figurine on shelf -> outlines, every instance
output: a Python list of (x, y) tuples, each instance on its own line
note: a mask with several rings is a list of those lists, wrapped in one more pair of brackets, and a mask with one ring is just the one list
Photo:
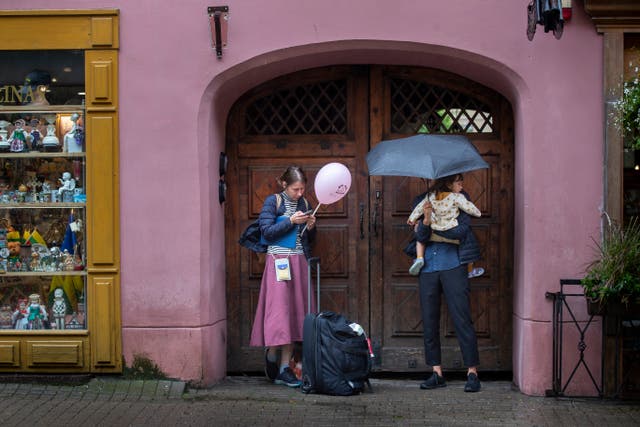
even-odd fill
[(12, 319), (13, 311), (10, 305), (4, 304), (0, 306), (0, 329), (13, 329), (13, 324)]
[(67, 198), (72, 200), (73, 196), (73, 192), (75, 188), (75, 179), (73, 179), (70, 172), (64, 172), (61, 179), (58, 181), (63, 185), (58, 189), (58, 193), (61, 197), (63, 201), (66, 201), (64, 196), (68, 194)]
[(45, 308), (41, 305), (40, 300), (40, 295), (35, 293), (29, 296), (29, 300), (30, 302), (27, 308), (28, 316), (28, 325), (27, 329), (33, 330), (45, 328), (45, 321), (47, 320), (47, 316)]
[(51, 309), (55, 324), (57, 330), (65, 329), (65, 317), (67, 310), (67, 306), (64, 297), (64, 292), (62, 288), (57, 288), (54, 292), (54, 299), (53, 304)]
[(64, 135), (63, 142), (63, 152), (76, 153), (83, 151), (84, 133), (82, 127), (78, 126), (78, 121), (80, 117), (78, 113), (73, 113), (70, 118), (73, 124), (71, 130)]
[(72, 254), (66, 249), (64, 249), (63, 254), (63, 270), (66, 271), (73, 271), (75, 268), (75, 263), (73, 254)]
[(42, 145), (44, 149), (56, 149), (60, 146), (59, 141), (56, 135), (56, 128), (55, 123), (57, 118), (55, 114), (47, 114), (42, 116), (47, 124), (47, 134), (42, 141)]
[(28, 314), (26, 300), (21, 298), (18, 302), (18, 307), (12, 315), (12, 322), (14, 329), (18, 330), (27, 329), (28, 325)]
[(8, 141), (7, 137), (8, 131), (5, 129), (12, 124), (11, 123), (5, 120), (0, 120), (0, 150), (8, 150), (10, 146), (10, 144)]
[(8, 141), (10, 146), (10, 152), (20, 152), (24, 151), (28, 140), (30, 137), (24, 127), (26, 124), (25, 120), (19, 119), (14, 122), (15, 127)]
[(31, 255), (31, 260), (29, 264), (29, 270), (35, 272), (41, 271), (40, 256), (38, 252), (32, 250)]
[(38, 128), (40, 124), (40, 120), (33, 118), (30, 123), (31, 127), (30, 135), (31, 143), (31, 149), (35, 151), (41, 149), (42, 138), (42, 134)]

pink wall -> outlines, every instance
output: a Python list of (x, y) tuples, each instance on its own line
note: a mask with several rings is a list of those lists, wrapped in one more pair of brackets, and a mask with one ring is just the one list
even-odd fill
[(597, 236), (602, 196), (603, 155), (602, 40), (583, 11), (581, 0), (574, 1), (573, 16), (559, 42), (540, 28), (532, 43), (525, 38), (527, 0), (470, 2), (466, 0), (420, 2), (400, 0), (393, 3), (361, 0), (294, 1), (290, 0), (230, 0), (229, 47), (219, 61), (210, 47), (206, 9), (212, 2), (185, 0), (180, 2), (79, 0), (4, 0), (3, 9), (48, 8), (118, 8), (121, 14), (120, 97), (122, 269), (122, 311), (124, 350), (128, 362), (134, 353), (145, 352), (170, 375), (209, 384), (224, 377), (226, 322), (223, 210), (217, 202), (218, 153), (224, 149), (226, 115), (231, 104), (247, 89), (286, 72), (323, 65), (350, 63), (401, 64), (438, 67), (469, 77), (502, 93), (512, 102), (515, 120), (515, 237), (513, 343), (514, 381), (525, 394), (542, 394), (551, 383), (551, 305), (544, 291), (558, 291), (560, 278), (579, 277), (590, 255), (591, 236)]

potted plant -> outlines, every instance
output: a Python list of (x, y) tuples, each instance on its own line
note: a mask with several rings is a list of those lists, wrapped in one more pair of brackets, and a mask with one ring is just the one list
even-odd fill
[(619, 315), (630, 310), (640, 309), (640, 222), (637, 217), (632, 217), (626, 225), (622, 226), (610, 220), (608, 215), (600, 244), (596, 242), (597, 258), (587, 266), (586, 275), (581, 281), (588, 304), (590, 314), (606, 314)]

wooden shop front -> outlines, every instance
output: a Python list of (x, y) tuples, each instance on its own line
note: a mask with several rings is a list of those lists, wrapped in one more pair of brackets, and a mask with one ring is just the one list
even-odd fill
[(108, 373), (122, 371), (121, 350), (118, 146), (118, 77), (119, 11), (102, 10), (44, 10), (0, 11), (0, 203), (0, 373)]

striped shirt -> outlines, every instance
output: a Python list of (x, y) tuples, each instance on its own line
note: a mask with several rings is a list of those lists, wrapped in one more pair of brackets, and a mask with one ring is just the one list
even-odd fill
[[(300, 230), (298, 229), (296, 239), (296, 245), (295, 249), (287, 248), (275, 245), (268, 246), (267, 253), (277, 255), (304, 254), (303, 248), (301, 240)], [(293, 200), (288, 197), (284, 191), (280, 195), (285, 207), (285, 211), (284, 215), (291, 217), (296, 211), (297, 207), (298, 201)], [(298, 227), (296, 224), (296, 229)]]

